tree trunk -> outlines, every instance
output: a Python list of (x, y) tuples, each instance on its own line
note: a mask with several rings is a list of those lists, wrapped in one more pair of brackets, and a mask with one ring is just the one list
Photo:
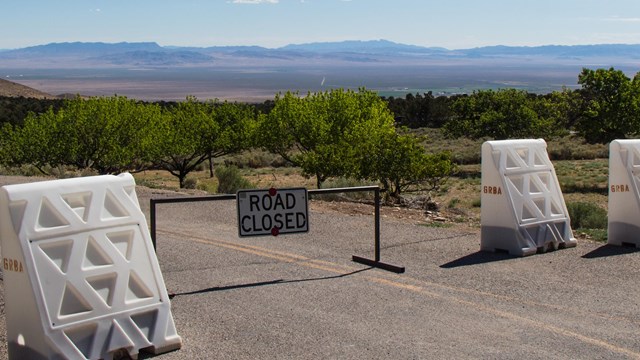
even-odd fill
[(210, 152), (208, 158), (209, 162), (209, 166), (210, 178), (212, 178), (214, 177), (213, 164), (213, 159), (211, 154)]

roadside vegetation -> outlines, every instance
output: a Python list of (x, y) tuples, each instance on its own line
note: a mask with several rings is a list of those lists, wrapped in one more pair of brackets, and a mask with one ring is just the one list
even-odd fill
[(202, 101), (190, 96), (183, 102), (142, 102), (119, 96), (85, 99), (80, 97), (56, 101), (19, 98), (0, 98), (0, 164), (4, 174), (41, 175), (60, 177), (133, 172), (139, 184), (151, 187), (194, 189), (211, 193), (232, 193), (242, 188), (275, 186), (336, 187), (377, 184), (384, 188), (386, 201), (397, 206), (415, 206), (432, 213), (446, 213), (451, 222), (478, 224), (480, 207), (480, 147), (485, 140), (519, 138), (545, 138), (573, 221), (574, 231), (599, 239), (606, 237), (606, 208), (608, 172), (608, 143), (614, 139), (631, 138), (640, 135), (640, 73), (631, 80), (622, 71), (612, 69), (584, 69), (578, 76), (579, 90), (566, 90), (540, 95), (516, 89), (482, 90), (465, 95), (435, 96), (431, 93), (408, 95), (404, 98), (382, 98), (367, 89), (351, 90), (336, 89), (319, 93), (302, 94), (287, 92), (261, 104)]

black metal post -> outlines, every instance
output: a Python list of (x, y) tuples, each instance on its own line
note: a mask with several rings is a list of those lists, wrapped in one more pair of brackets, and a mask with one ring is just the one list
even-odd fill
[(375, 205), (374, 216), (374, 227), (375, 231), (374, 238), (374, 260), (368, 259), (354, 255), (352, 257), (352, 261), (362, 264), (396, 273), (404, 273), (406, 268), (380, 262), (380, 254), (381, 251), (380, 240), (380, 190), (377, 186), (374, 190), (374, 201)]

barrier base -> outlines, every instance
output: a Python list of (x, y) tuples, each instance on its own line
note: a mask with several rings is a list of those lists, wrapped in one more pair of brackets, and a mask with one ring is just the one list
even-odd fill
[(610, 222), (608, 226), (608, 238), (607, 242), (609, 245), (622, 246), (635, 246), (636, 248), (640, 248), (640, 228), (636, 225), (627, 223), (619, 222)]
[(481, 251), (496, 252), (505, 252), (513, 256), (520, 256), (522, 257), (540, 253), (577, 246), (577, 241), (573, 238), (565, 240), (558, 236), (554, 237), (552, 228), (540, 227), (545, 231), (536, 236), (532, 237), (532, 231), (541, 231), (536, 229), (537, 226), (528, 228), (524, 227), (519, 232), (515, 229), (511, 228), (491, 226), (483, 226), (481, 229)]

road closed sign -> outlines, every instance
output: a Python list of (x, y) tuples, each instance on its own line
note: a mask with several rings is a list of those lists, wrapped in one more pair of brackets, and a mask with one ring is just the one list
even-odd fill
[(237, 205), (239, 236), (242, 237), (286, 234), (308, 232), (309, 227), (307, 190), (303, 188), (293, 188), (279, 189), (271, 188), (260, 190), (241, 190), (237, 192)]

